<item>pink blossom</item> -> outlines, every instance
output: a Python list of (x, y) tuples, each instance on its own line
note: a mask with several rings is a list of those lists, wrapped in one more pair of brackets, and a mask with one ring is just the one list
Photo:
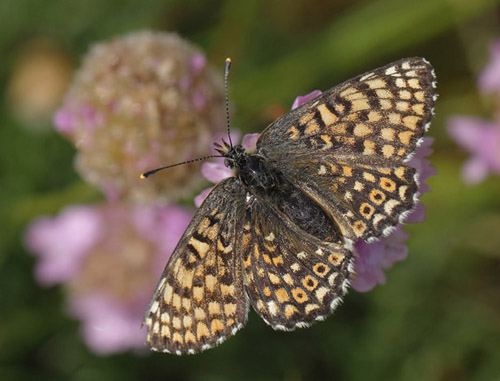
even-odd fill
[(500, 174), (500, 122), (483, 120), (479, 118), (462, 116), (455, 116), (448, 121), (448, 132), (451, 137), (471, 155), (463, 167), (462, 176), (465, 182), (469, 184), (476, 184), (482, 181), (491, 173)]
[(487, 93), (491, 93), (495, 92), (500, 94), (500, 40), (498, 40), (493, 42), (490, 46), (490, 61), (487, 66), (483, 69), (478, 78), (478, 86), (481, 91)]
[(54, 217), (43, 217), (36, 220), (28, 227), (25, 238), (26, 245), (38, 258), (35, 272), (40, 283), (44, 285), (64, 284), (68, 292), (67, 305), (69, 313), (82, 322), (82, 334), (87, 344), (95, 353), (102, 354), (116, 353), (130, 349), (144, 349), (145, 332), (140, 330), (142, 319), (161, 272), (192, 216), (191, 211), (175, 206), (154, 207), (134, 206), (126, 204), (103, 204), (94, 206), (70, 206)]

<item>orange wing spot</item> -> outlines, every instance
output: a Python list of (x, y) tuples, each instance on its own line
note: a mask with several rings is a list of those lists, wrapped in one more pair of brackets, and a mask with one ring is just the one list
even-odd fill
[(298, 313), (298, 309), (294, 306), (290, 304), (287, 304), (284, 309), (284, 313), (286, 318), (289, 319), (295, 314)]
[(402, 124), (401, 123), (401, 115), (397, 113), (391, 113), (388, 115), (388, 119), (389, 123), (396, 125)]
[(396, 102), (396, 108), (398, 111), (402, 111), (405, 112), (409, 111), (409, 103), (405, 101), (399, 101), (401, 102)]
[(268, 254), (263, 254), (262, 257), (265, 263), (267, 264), (271, 264), (271, 259)]
[(388, 178), (384, 177), (383, 176), (380, 180), (380, 187), (384, 190), (388, 192), (394, 192), (396, 189), (396, 183), (392, 180)]
[(374, 175), (368, 172), (363, 172), (363, 178), (368, 181), (373, 182), (375, 182), (376, 179)]
[(412, 110), (418, 115), (424, 115), (424, 104), (416, 104), (412, 106)]
[(197, 338), (199, 342), (203, 337), (210, 337), (210, 333), (206, 324), (202, 322), (199, 322), (196, 328)]
[(195, 301), (200, 302), (203, 300), (204, 296), (204, 288), (202, 287), (193, 287), (193, 292), (192, 294)]
[(169, 326), (165, 325), (163, 325), (161, 329), (161, 336), (164, 337), (170, 338), (171, 336), (171, 332)]
[(409, 145), (411, 141), (411, 137), (415, 134), (413, 132), (409, 131), (403, 131), (398, 134), (398, 137), (402, 144), (407, 145)]
[(343, 175), (348, 177), (352, 177), (352, 167), (344, 166), (342, 166), (343, 171)]
[(312, 291), (317, 287), (318, 283), (318, 281), (313, 277), (309, 275), (305, 277), (304, 277), (302, 281), (303, 286), (310, 291)]
[(406, 171), (405, 167), (404, 167), (400, 166), (402, 167), (398, 167), (394, 170), (394, 174), (400, 179), (404, 179), (404, 176)]
[(421, 89), (421, 87), (418, 79), (414, 78), (412, 78), (408, 80), (408, 85), (413, 88), (416, 89)]
[(288, 273), (283, 276), (283, 281), (284, 279), (285, 283), (291, 286), (294, 285), (294, 281), (290, 274)]
[(189, 243), (196, 251), (202, 260), (204, 258), (209, 248), (209, 246), (208, 244), (198, 240), (193, 237), (191, 237), (189, 241)]
[(214, 276), (210, 274), (205, 276), (205, 286), (208, 291), (213, 292), (214, 292), (215, 288), (215, 287), (217, 284), (217, 278)]
[(392, 102), (390, 100), (386, 99), (379, 99), (379, 101), (380, 105), (383, 110), (387, 110), (392, 109)]
[(371, 218), (375, 210), (375, 208), (371, 205), (367, 203), (363, 203), (360, 207), (359, 210), (362, 216), (366, 218), (367, 220)]
[(380, 190), (374, 189), (373, 189), (370, 194), (370, 199), (373, 203), (377, 205), (381, 205), (385, 200), (386, 199), (386, 195), (382, 192)]
[[(313, 270), (315, 274), (322, 278), (330, 271), (330, 267), (322, 263), (317, 263), (313, 266)], [(329, 260), (332, 255), (337, 255), (342, 257), (343, 260), (344, 256), (342, 254), (338, 253), (333, 253), (329, 255)]]
[(366, 82), (371, 89), (377, 89), (386, 87), (386, 82), (383, 80), (379, 78), (377, 79), (375, 79), (367, 81)]
[(410, 91), (406, 90), (402, 90), (400, 91), (399, 92), (399, 97), (402, 99), (407, 100), (411, 99), (412, 95)]
[(289, 134), (289, 139), (293, 140), (297, 140), (298, 139), (300, 134), (298, 129), (294, 126), (292, 126), (285, 132)]
[(377, 97), (383, 99), (388, 99), (393, 98), (393, 94), (390, 91), (386, 90), (376, 90)]
[(182, 344), (183, 342), (183, 337), (177, 332), (176, 331), (173, 335), (172, 341), (173, 340), (175, 342)]
[(263, 292), (266, 297), (270, 297), (272, 293), (271, 292), (270, 288), (268, 287), (264, 287)]
[(181, 307), (181, 299), (180, 295), (176, 294), (174, 294), (173, 297), (172, 304), (175, 309), (179, 311), (180, 311)]
[(366, 229), (366, 225), (364, 222), (360, 221), (356, 221), (353, 225), (353, 229), (355, 233), (360, 238)]
[(368, 113), (368, 121), (373, 123), (379, 121), (382, 117), (380, 113), (376, 111), (373, 110)]
[(355, 181), (354, 188), (356, 191), (360, 192), (364, 189), (364, 185), (360, 182), (359, 181)]
[(229, 296), (227, 295), (234, 296), (235, 292), (235, 288), (234, 284), (229, 285), (221, 284), (220, 287), (221, 287), (221, 291), (224, 296)]
[(407, 193), (408, 186), (404, 185), (399, 187), (399, 196), (401, 200), (405, 201), (407, 197), (406, 196), (406, 191)]
[(281, 283), (281, 281), (279, 277), (272, 273), (269, 273), (269, 280), (270, 280), (272, 284), (276, 285)]
[(415, 99), (421, 102), (424, 102), (425, 98), (425, 95), (423, 91), (418, 91), (414, 93)]
[(210, 302), (208, 305), (208, 310), (210, 315), (219, 315), (221, 312), (221, 307), (220, 303), (216, 302)]
[(345, 135), (347, 132), (347, 125), (344, 123), (339, 123), (333, 125), (328, 128), (329, 133), (333, 134), (334, 135)]
[(338, 112), (336, 113), (343, 114), (345, 110), (345, 106), (341, 104), (338, 104), (334, 105), (335, 112), (336, 111)]
[(412, 130), (416, 130), (417, 128), (417, 124), (421, 119), (422, 118), (413, 115), (409, 115), (403, 118), (403, 123), (405, 126), (406, 127)]
[(287, 292), (284, 288), (281, 288), (276, 291), (276, 295), (277, 299), (281, 304), (290, 300), (290, 298)]
[[(341, 253), (334, 252), (329, 255), (328, 260), (331, 263), (335, 266), (339, 266), (343, 261), (345, 258), (345, 256)], [(318, 275), (321, 275), (317, 273), (317, 271), (314, 272)], [(320, 276), (324, 276), (324, 273), (323, 275)]]
[(381, 131), (381, 137), (385, 140), (389, 141), (393, 141), (394, 140), (395, 130), (391, 128), (382, 128)]
[(374, 142), (369, 140), (365, 140), (363, 143), (364, 149), (363, 154), (366, 155), (373, 155), (375, 152), (375, 144)]
[(187, 330), (184, 336), (184, 339), (186, 343), (196, 343), (196, 338), (192, 332), (188, 330), (188, 332)]
[(216, 335), (217, 333), (218, 332), (223, 330), (224, 329), (224, 325), (222, 321), (218, 319), (213, 319), (211, 322), (211, 329), (212, 335)]
[(191, 299), (189, 298), (182, 298), (182, 305), (183, 309), (187, 312), (190, 312), (191, 310)]
[(362, 123), (360, 123), (356, 125), (353, 131), (354, 135), (359, 137), (363, 137), (369, 135), (373, 133), (373, 130), (368, 126)]
[(357, 112), (363, 110), (370, 109), (370, 107), (367, 99), (365, 98), (361, 99), (359, 99), (353, 100), (351, 102), (352, 106), (351, 110), (353, 111), (351, 112)]
[(224, 305), (224, 314), (227, 316), (232, 316), (236, 314), (237, 308), (237, 304), (233, 303), (228, 303)]
[(384, 157), (389, 158), (393, 156), (395, 152), (395, 148), (391, 145), (387, 144), (382, 147), (382, 153)]
[(201, 308), (198, 307), (194, 309), (194, 316), (196, 320), (205, 320), (206, 316), (206, 312)]
[(319, 125), (315, 120), (312, 120), (307, 123), (307, 127), (305, 128), (304, 132), (306, 135), (310, 135), (316, 133), (320, 130), (320, 126)]
[(324, 149), (330, 149), (333, 145), (331, 141), (331, 137), (327, 135), (320, 135), (320, 138), (325, 142), (325, 146), (321, 148)]
[(402, 88), (407, 87), (407, 84), (405, 80), (401, 78), (397, 78), (395, 82), (396, 86)]
[(277, 257), (275, 257), (274, 256), (272, 260), (275, 266), (282, 265), (284, 264), (283, 258), (281, 255)]
[(325, 104), (320, 104), (317, 108), (320, 113), (323, 123), (327, 126), (329, 126), (338, 121), (338, 117), (334, 114), (327, 108)]
[(183, 321), (183, 326), (186, 328), (190, 328), (192, 325), (192, 320), (191, 316), (184, 316)]
[(296, 302), (301, 304), (304, 303), (309, 300), (309, 299), (306, 293), (302, 288), (298, 287), (292, 290), (292, 295), (296, 301)]
[(314, 113), (312, 112), (308, 112), (308, 113), (302, 116), (299, 121), (300, 125), (305, 125), (314, 117)]

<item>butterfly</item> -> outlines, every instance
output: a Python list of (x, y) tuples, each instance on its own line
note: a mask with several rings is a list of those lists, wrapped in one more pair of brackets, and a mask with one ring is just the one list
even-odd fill
[(388, 235), (414, 208), (417, 202), (418, 172), (405, 164), (422, 141), (433, 113), (435, 80), (433, 68), (424, 58), (413, 57), (401, 60), (358, 76), (332, 88), (273, 122), (261, 133), (253, 150), (245, 150), (242, 146), (225, 143), (215, 146), (235, 175), (216, 185), (198, 210), (176, 247), (162, 275), (144, 319), (148, 330), (147, 344), (152, 350), (179, 354), (200, 352), (221, 343), (244, 326), (250, 306), (274, 329), (289, 331), (326, 318), (338, 306), (347, 290), (353, 270), (354, 242), (360, 239), (370, 242)]

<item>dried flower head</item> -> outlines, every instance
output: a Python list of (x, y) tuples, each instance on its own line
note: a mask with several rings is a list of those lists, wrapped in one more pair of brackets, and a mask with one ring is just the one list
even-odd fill
[(164, 33), (142, 32), (119, 37), (95, 45), (85, 58), (82, 67), (77, 73), (61, 107), (54, 117), (56, 128), (77, 146), (76, 168), (85, 179), (100, 187), (109, 199), (151, 200), (161, 196), (171, 200), (183, 195), (185, 190), (192, 190), (201, 181), (197, 164), (169, 169), (168, 174), (159, 175), (146, 182), (140, 182), (139, 174), (154, 167), (195, 158), (209, 153), (216, 132), (224, 128), (224, 111), (222, 77), (208, 66), (204, 55), (189, 43), (174, 34)]

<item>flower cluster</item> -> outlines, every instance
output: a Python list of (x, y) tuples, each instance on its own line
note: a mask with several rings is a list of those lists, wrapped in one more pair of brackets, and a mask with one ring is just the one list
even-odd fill
[(448, 132), (453, 139), (461, 146), (470, 153), (470, 157), (464, 165), (462, 174), (465, 182), (471, 184), (475, 184), (481, 182), (491, 173), (500, 174), (500, 41), (496, 41), (491, 45), (490, 50), (491, 61), (489, 63), (480, 74), (478, 80), (478, 86), (481, 92), (486, 93), (494, 93), (497, 98), (497, 110), (494, 114), (493, 120), (485, 120), (477, 117), (467, 116), (455, 116), (451, 118), (448, 123)]
[(179, 162), (206, 155), (213, 143), (213, 137), (224, 124), (224, 102), (222, 77), (207, 65), (205, 56), (194, 47), (174, 34), (143, 32), (119, 37), (95, 45), (87, 55), (54, 119), (55, 128), (77, 146), (76, 168), (86, 180), (96, 185), (112, 200), (123, 199), (146, 201), (157, 200), (160, 196), (173, 201), (200, 184), (199, 164), (170, 169), (168, 176), (157, 176), (145, 183), (140, 181), (137, 174), (165, 164)]

